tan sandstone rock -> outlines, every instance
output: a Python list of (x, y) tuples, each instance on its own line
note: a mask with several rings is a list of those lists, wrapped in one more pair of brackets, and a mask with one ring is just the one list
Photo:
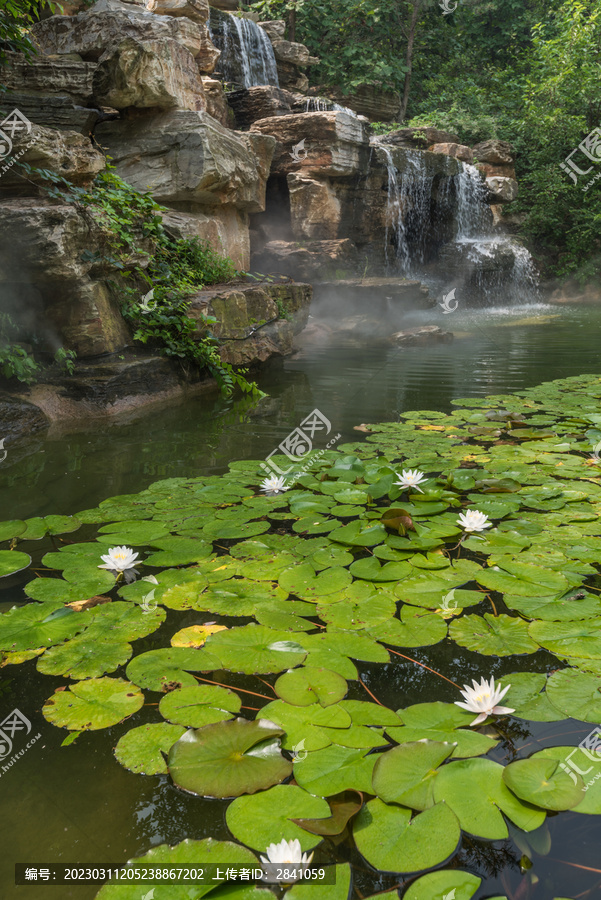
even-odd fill
[(338, 238), (341, 219), (341, 203), (332, 184), (327, 180), (316, 180), (303, 175), (291, 174), (287, 178), (290, 195), (291, 225), (297, 239), (322, 240), (334, 240)]
[(205, 24), (208, 20), (210, 12), (208, 0), (149, 0), (146, 8), (151, 12), (160, 15), (168, 15), (176, 17), (183, 16), (193, 21)]
[(141, 42), (128, 37), (112, 51), (107, 51), (99, 64), (93, 79), (94, 98), (98, 104), (119, 109), (131, 107), (144, 108), (203, 110), (206, 106), (202, 82), (195, 59), (187, 49), (176, 41), (166, 38)]
[(518, 184), (514, 179), (497, 176), (486, 178), (486, 184), (492, 201), (498, 203), (507, 203), (515, 200), (518, 194)]
[[(104, 156), (92, 145), (89, 139), (75, 132), (57, 130), (33, 124), (29, 133), (15, 139), (13, 147), (13, 157), (34, 167), (52, 171), (77, 185), (85, 185), (91, 182), (98, 172), (102, 171), (106, 164)], [(37, 193), (37, 184), (46, 183), (42, 177), (34, 173), (25, 176), (16, 164), (3, 172), (0, 181), (0, 195)]]
[(477, 144), (473, 147), (473, 152), (478, 161), (482, 163), (487, 163), (508, 165), (513, 163), (515, 159), (515, 151), (511, 144), (505, 141), (495, 139), (491, 139)]
[(143, 192), (150, 191), (158, 201), (170, 205), (189, 203), (205, 207), (232, 206), (247, 212), (258, 212), (264, 208), (265, 186), (274, 139), (257, 140), (225, 128), (205, 113), (180, 110), (173, 110), (154, 115), (146, 114), (120, 120), (103, 123), (97, 127), (96, 138), (108, 151), (119, 175), (136, 189)]
[(360, 172), (368, 150), (368, 135), (364, 123), (344, 112), (327, 112), (323, 113), (309, 113), (267, 118), (254, 122), (250, 131), (274, 135), (277, 140), (272, 167), (272, 174), (286, 175), (290, 173), (316, 175), (321, 177), (354, 175)]
[(445, 154), (445, 155), (456, 158), (462, 161), (469, 163), (473, 163), (473, 152), (469, 147), (455, 143), (436, 143), (427, 148), (429, 152)]

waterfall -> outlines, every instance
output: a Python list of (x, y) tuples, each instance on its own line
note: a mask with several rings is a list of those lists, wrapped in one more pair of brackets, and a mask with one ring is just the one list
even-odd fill
[(456, 197), (456, 216), (457, 230), (455, 240), (451, 248), (462, 267), (465, 286), (475, 300), (493, 303), (500, 298), (513, 302), (533, 302), (538, 299), (538, 281), (535, 266), (529, 251), (515, 239), (508, 235), (496, 233), (492, 230), (492, 219), (487, 203), (488, 193), (484, 182), (476, 167), (464, 163), (460, 174), (454, 177)]
[[(385, 263), (387, 269), (398, 268), (407, 275), (415, 263), (424, 263), (426, 247), (426, 230), (423, 223), (429, 221), (433, 178), (425, 174), (422, 154), (418, 151), (404, 150), (405, 159), (408, 164), (408, 171), (399, 174), (390, 149), (382, 144), (378, 146), (384, 155), (387, 172), (387, 201), (385, 231)], [(391, 252), (391, 243), (395, 251), (393, 259)]]
[(271, 42), (265, 30), (250, 19), (212, 9), (210, 31), (212, 41), (221, 51), (219, 66), (220, 71), (226, 81), (235, 83), (245, 88), (262, 85), (271, 85), (279, 88), (279, 83), (276, 62)]
[(347, 107), (340, 105), (340, 104), (321, 97), (307, 97), (305, 103), (305, 112), (343, 111), (352, 116), (355, 117), (357, 116), (356, 112)]

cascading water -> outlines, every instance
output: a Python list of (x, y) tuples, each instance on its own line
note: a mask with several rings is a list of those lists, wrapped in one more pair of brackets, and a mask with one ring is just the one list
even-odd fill
[[(384, 145), (379, 145), (386, 163), (388, 192), (385, 229), (385, 262), (387, 270), (394, 268), (400, 269), (404, 274), (408, 274), (416, 264), (424, 263), (426, 246), (426, 233), (422, 223), (430, 217), (430, 208), (433, 178), (425, 174), (423, 163), (423, 155), (418, 151), (404, 150), (404, 158), (409, 170), (400, 175), (395, 164), (392, 151)], [(391, 251), (394, 246), (394, 256)]]
[[(531, 256), (527, 249), (511, 236), (493, 232), (490, 209), (487, 204), (487, 189), (478, 171), (474, 166), (463, 164), (462, 172), (455, 177), (457, 234), (450, 249), (460, 263), (458, 272), (462, 278), (465, 292), (478, 302), (495, 303), (501, 298), (505, 301), (527, 303), (537, 300), (538, 290), (536, 270)], [(443, 255), (448, 259), (448, 249)]]
[[(386, 270), (427, 280), (433, 276), (435, 281), (455, 286), (465, 300), (475, 304), (532, 303), (538, 299), (536, 270), (529, 252), (517, 239), (494, 230), (487, 189), (480, 173), (474, 166), (462, 164), (459, 174), (432, 176), (428, 171), (427, 159), (423, 151), (402, 149), (402, 158), (395, 163), (395, 151), (381, 143), (377, 143), (387, 174), (387, 201), (385, 215), (384, 253)], [(438, 259), (432, 263), (433, 235), (438, 235)], [(444, 236), (444, 222), (451, 219), (453, 230)]]
[(265, 30), (250, 19), (223, 12), (218, 16), (212, 11), (210, 32), (212, 41), (221, 51), (218, 67), (225, 80), (239, 85), (245, 88), (262, 85), (279, 86), (276, 61), (271, 42)]
[(306, 97), (305, 112), (312, 112), (337, 111), (342, 111), (354, 117), (358, 116), (354, 111), (335, 102), (319, 97)]

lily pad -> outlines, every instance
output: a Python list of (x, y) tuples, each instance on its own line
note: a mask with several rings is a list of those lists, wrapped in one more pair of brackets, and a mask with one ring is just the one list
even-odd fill
[(252, 722), (240, 718), (234, 720), (208, 725), (195, 731), (189, 730), (170, 749), (168, 763), (170, 775), (177, 786), (196, 795), (221, 798), (238, 796), (265, 790), (273, 785), (281, 782), (291, 774), (293, 765), (281, 755), (279, 739), (284, 731), (272, 722), (262, 718)]
[(490, 840), (500, 840), (509, 836), (503, 813), (522, 830), (528, 832), (538, 828), (545, 820), (545, 812), (518, 798), (507, 788), (502, 778), (503, 766), (488, 759), (475, 758), (464, 760), (453, 761), (438, 771), (433, 788), (435, 802), (446, 802), (458, 817), (462, 829), (471, 834)]
[(85, 633), (67, 642), (51, 648), (38, 660), (37, 667), (38, 671), (48, 675), (57, 675), (68, 676), (77, 680), (97, 677), (114, 671), (120, 666), (125, 664), (131, 656), (132, 650), (131, 644), (124, 642), (103, 642)]
[(469, 873), (456, 870), (440, 870), (423, 876), (412, 883), (407, 890), (404, 900), (470, 900), (476, 893), (481, 883), (481, 879)]
[(0, 550), (0, 577), (4, 577), (11, 575), (28, 567), (31, 562), (31, 557), (26, 553), (13, 550)]
[(601, 617), (583, 621), (565, 622), (536, 621), (531, 623), (528, 630), (531, 637), (546, 649), (560, 656), (569, 656), (586, 659), (601, 659)]
[(547, 695), (552, 707), (565, 717), (569, 717), (589, 722), (597, 723), (601, 721), (601, 675), (587, 673), (572, 669), (566, 669), (552, 673), (547, 685)]
[(252, 674), (278, 672), (302, 663), (307, 652), (299, 642), (292, 640), (290, 634), (273, 630), (264, 626), (252, 624), (213, 634), (207, 641), (205, 645), (210, 654), (218, 658), (221, 667), (237, 672)]
[(473, 651), (492, 656), (503, 656), (534, 653), (539, 649), (538, 644), (533, 641), (529, 635), (527, 624), (521, 619), (501, 614), (497, 616), (486, 614), (482, 616), (476, 615), (464, 616), (450, 623), (449, 636), (461, 646)]
[(309, 753), (305, 759), (294, 762), (294, 777), (298, 784), (310, 793), (325, 797), (349, 789), (367, 793), (371, 793), (372, 773), (377, 758), (373, 755), (367, 755), (365, 750), (347, 748), (332, 745)]
[(293, 750), (302, 745), (302, 749), (309, 751), (321, 749), (331, 744), (331, 734), (335, 729), (348, 730), (351, 725), (351, 716), (338, 704), (325, 708), (316, 703), (305, 707), (296, 707), (281, 700), (274, 700), (261, 709), (260, 715), (266, 717), (280, 725), (286, 734), (281, 745), (287, 750)]
[(45, 718), (54, 725), (78, 731), (107, 728), (124, 720), (141, 708), (144, 702), (144, 695), (135, 685), (122, 679), (104, 677), (85, 680), (70, 686), (67, 690), (55, 692), (46, 702), (42, 711)]
[(132, 660), (129, 664), (126, 671), (127, 677), (141, 687), (156, 691), (165, 691), (184, 686), (196, 686), (198, 681), (188, 672), (208, 672), (221, 668), (219, 660), (204, 649), (199, 650), (182, 648), (164, 648), (143, 653)]
[(373, 791), (387, 803), (397, 803), (417, 809), (424, 809), (433, 805), (432, 792), (432, 780), (435, 776), (439, 766), (453, 753), (454, 747), (451, 743), (432, 742), (426, 739), (424, 741), (405, 743), (378, 757), (373, 776)]
[(162, 698), (159, 704), (159, 711), (168, 721), (189, 727), (196, 728), (228, 719), (241, 710), (241, 700), (237, 694), (225, 688), (206, 684), (193, 687), (185, 687), (171, 691)]
[(185, 733), (185, 727), (164, 723), (156, 724), (147, 724), (131, 729), (119, 739), (114, 751), (116, 759), (126, 768), (133, 772), (148, 775), (167, 774), (168, 768), (162, 753), (168, 753), (170, 747)]
[(512, 792), (521, 799), (548, 810), (557, 811), (575, 808), (582, 800), (582, 791), (584, 784), (578, 775), (575, 783), (565, 775), (556, 760), (533, 758), (514, 761), (504, 768), (503, 779)]
[(358, 850), (377, 870), (391, 872), (415, 872), (438, 865), (454, 853), (460, 838), (460, 827), (456, 816), (446, 804), (438, 803), (413, 818), (411, 811), (404, 807), (385, 803), (378, 797), (366, 804), (354, 822), (353, 833)]
[(409, 648), (433, 645), (444, 639), (447, 634), (447, 626), (445, 622), (439, 615), (431, 614), (426, 610), (405, 605), (401, 608), (400, 619), (393, 618), (376, 626), (366, 630), (379, 641), (395, 646)]
[(264, 852), (270, 843), (278, 843), (283, 839), (290, 841), (298, 838), (303, 852), (311, 850), (321, 841), (321, 837), (310, 833), (295, 824), (292, 819), (302, 817), (327, 819), (330, 815), (330, 808), (325, 800), (311, 795), (296, 785), (276, 785), (268, 790), (235, 799), (226, 809), (226, 822), (233, 835), (243, 843), (257, 850)]
[(559, 721), (567, 717), (560, 712), (550, 701), (545, 689), (547, 678), (543, 673), (516, 672), (503, 677), (503, 683), (512, 685), (502, 701), (507, 707), (514, 709), (513, 716), (532, 721), (540, 721), (544, 722)]
[[(351, 887), (351, 870), (350, 866), (347, 862), (346, 864), (339, 864), (335, 866), (335, 876), (336, 880), (335, 885), (328, 886), (327, 900), (348, 900)], [(317, 883), (305, 883), (297, 882), (284, 896), (284, 900), (323, 900), (324, 896), (324, 886)]]
[(398, 711), (398, 715), (402, 720), (402, 727), (387, 727), (387, 734), (395, 741), (401, 744), (408, 742), (427, 740), (437, 742), (447, 742), (455, 745), (452, 754), (452, 758), (465, 758), (482, 755), (495, 747), (497, 743), (494, 739), (468, 727), (473, 719), (473, 715), (464, 711), (455, 705), (439, 702), (417, 704)]
[(317, 573), (311, 564), (305, 563), (284, 570), (280, 575), (278, 581), (281, 588), (294, 595), (304, 599), (315, 599), (341, 590), (352, 582), (352, 576), (346, 568), (334, 566)]
[(27, 529), (27, 525), (26, 521), (20, 520), (7, 520), (0, 523), (0, 541), (10, 540), (23, 534)]
[(11, 651), (22, 651), (52, 646), (72, 637), (86, 627), (91, 622), (87, 613), (76, 613), (60, 604), (30, 604), (20, 607), (14, 607), (0, 617), (0, 649)]
[(326, 669), (309, 666), (304, 666), (285, 673), (276, 681), (275, 690), (278, 696), (290, 704), (297, 706), (307, 706), (313, 703), (320, 703), (321, 706), (326, 707), (336, 703), (346, 695), (348, 688), (347, 681), (335, 672)]

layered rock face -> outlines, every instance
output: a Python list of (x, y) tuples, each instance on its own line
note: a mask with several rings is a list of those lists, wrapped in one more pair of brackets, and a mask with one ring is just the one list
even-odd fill
[[(105, 167), (105, 155), (109, 155), (118, 175), (135, 188), (152, 196), (170, 209), (163, 222), (174, 237), (199, 237), (230, 256), (238, 268), (248, 270), (250, 260), (249, 215), (264, 210), (266, 185), (276, 141), (273, 136), (232, 131), (233, 115), (227, 104), (221, 83), (210, 76), (220, 55), (210, 38), (208, 0), (151, 0), (147, 10), (141, 2), (99, 0), (90, 10), (70, 16), (54, 16), (36, 24), (32, 33), (41, 53), (30, 62), (11, 53), (6, 70), (6, 103), (15, 105), (31, 124), (14, 142), (13, 153), (20, 161), (54, 172), (82, 187)], [(80, 359), (120, 351), (132, 341), (108, 284), (116, 273), (105, 261), (100, 266), (94, 255), (106, 246), (106, 236), (82, 207), (50, 199), (39, 187), (43, 179), (35, 173), (26, 176), (12, 161), (0, 179), (0, 288), (26, 337), (34, 322), (19, 313), (19, 298), (26, 292), (36, 312), (36, 329), (50, 350), (62, 345), (76, 351)], [(286, 351), (290, 343), (289, 324), (260, 348), (260, 358)], [(308, 289), (301, 295), (308, 304)]]

